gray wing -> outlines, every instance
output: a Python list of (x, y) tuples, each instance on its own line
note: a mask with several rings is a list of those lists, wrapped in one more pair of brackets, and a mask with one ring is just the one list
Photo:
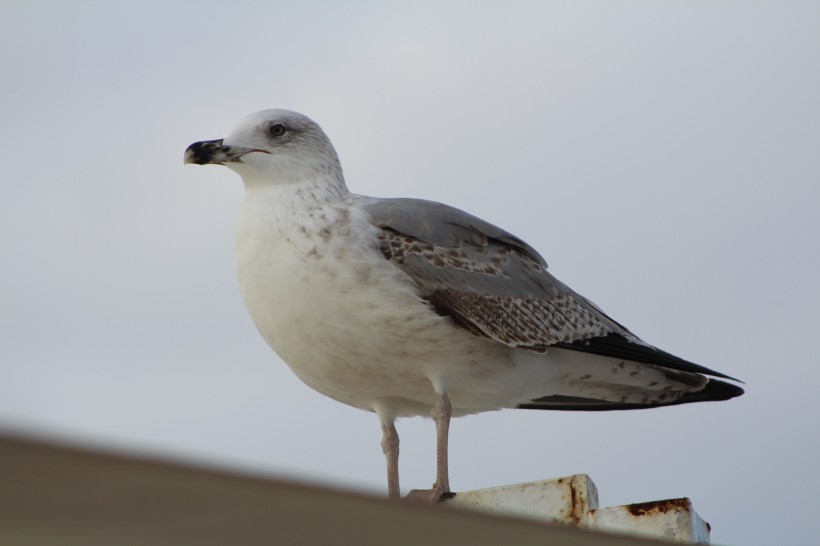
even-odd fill
[(384, 256), (412, 279), (422, 297), (428, 301), (439, 314), (452, 317), (455, 323), (476, 335), (483, 336), (512, 347), (541, 352), (552, 346), (659, 365), (672, 369), (728, 377), (650, 346), (609, 317), (588, 300), (576, 293), (549, 273), (546, 262), (533, 248), (517, 237), (485, 221), (450, 206), (418, 199), (374, 199), (363, 204), (373, 224), (379, 228), (380, 249)]
[(614, 333), (638, 339), (550, 274), (545, 261), (532, 247), (513, 235), (483, 220), (447, 205), (416, 199), (382, 199), (365, 206), (375, 225), (381, 228), (380, 247), (384, 256), (408, 275), (414, 281), (420, 292), (440, 313), (449, 315), (463, 327), (507, 345), (541, 351), (558, 343), (568, 343)]

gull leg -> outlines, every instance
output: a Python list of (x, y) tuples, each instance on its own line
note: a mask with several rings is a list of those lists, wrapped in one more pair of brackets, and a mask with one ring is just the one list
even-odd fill
[(436, 393), (436, 402), (432, 414), (436, 424), (437, 442), (437, 470), (436, 481), (433, 487), (434, 491), (438, 489), (442, 495), (450, 493), (448, 465), (448, 450), (449, 426), (452, 413), (451, 405), (447, 393), (441, 394)]
[(431, 490), (412, 490), (408, 495), (408, 499), (437, 503), (447, 498), (454, 496), (450, 491), (448, 465), (448, 449), (449, 425), (452, 413), (451, 403), (446, 393), (436, 393), (435, 404), (431, 414), (436, 424), (437, 442), (437, 453), (436, 464), (437, 470), (435, 482)]
[(396, 499), (400, 498), (398, 461), (399, 459), (399, 437), (392, 419), (388, 421), (382, 421), (382, 430), (383, 434), (381, 446), (386, 458), (387, 468), (388, 492), (388, 498), (392, 499)]

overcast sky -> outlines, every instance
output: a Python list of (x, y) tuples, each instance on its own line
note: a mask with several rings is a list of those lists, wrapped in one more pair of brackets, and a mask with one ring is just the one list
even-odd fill
[[(411, 196), (443, 201), (488, 219), (525, 239), (546, 257), (552, 272), (650, 343), (746, 381), (747, 395), (732, 401), (643, 411), (600, 414), (505, 411), (458, 419), (451, 428), (451, 482), (456, 491), (588, 472), (598, 486), (602, 506), (686, 496), (713, 528), (713, 543), (813, 545), (820, 534), (819, 358), (811, 340), (818, 336), (820, 299), (820, 2), (588, 2), (448, 3), (214, 2), (77, 3), (4, 2), (0, 30), (0, 426), (384, 494), (385, 475), (377, 417), (324, 398), (300, 383), (263, 342), (244, 311), (234, 274), (233, 227), (244, 188), (229, 169), (182, 166), (183, 150), (193, 141), (224, 137), (241, 117), (258, 109), (280, 107), (303, 111), (322, 125), (337, 147), (351, 191), (381, 196)], [(400, 421), (402, 487), (428, 487), (434, 479), (434, 426), (428, 419)]]

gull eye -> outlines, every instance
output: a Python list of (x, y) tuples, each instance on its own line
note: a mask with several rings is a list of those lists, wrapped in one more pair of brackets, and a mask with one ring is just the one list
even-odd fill
[(271, 125), (269, 129), (269, 134), (274, 137), (281, 137), (286, 131), (285, 126), (281, 123), (276, 123)]

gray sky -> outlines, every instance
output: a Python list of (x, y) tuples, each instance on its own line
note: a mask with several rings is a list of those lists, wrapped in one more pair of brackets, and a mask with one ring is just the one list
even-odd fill
[[(182, 152), (192, 141), (222, 137), (247, 113), (276, 106), (302, 111), (321, 124), (337, 147), (352, 191), (381, 196), (412, 196), (443, 201), (488, 219), (525, 239), (544, 254), (553, 273), (652, 344), (747, 381), (747, 395), (729, 402), (606, 414), (506, 411), (458, 419), (451, 430), (451, 476), (455, 491), (582, 473), (592, 475), (604, 506), (688, 495), (713, 529), (714, 543), (812, 545), (820, 532), (819, 508), (818, 359), (809, 342), (818, 332), (820, 248), (820, 5), (816, 2), (518, 2), (513, 8), (475, 2), (414, 4), (302, 2), (144, 2), (139, 5), (5, 2), (0, 20), (0, 256), (0, 425), (107, 445), (377, 492), (386, 488), (376, 417), (338, 404), (304, 387), (265, 345), (244, 312), (233, 272), (233, 226), (243, 191), (239, 178), (227, 169), (183, 167)], [(403, 488), (428, 487), (434, 477), (434, 426), (428, 419), (401, 421)]]

